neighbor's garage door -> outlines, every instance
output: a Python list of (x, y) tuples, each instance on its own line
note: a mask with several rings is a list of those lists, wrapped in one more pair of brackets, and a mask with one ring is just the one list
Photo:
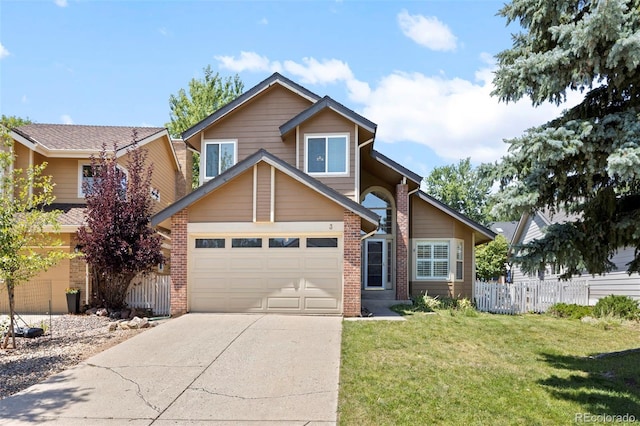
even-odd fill
[(314, 313), (342, 313), (342, 236), (293, 236), (285, 238), (263, 237), (193, 236), (189, 237), (189, 269), (188, 273), (189, 297), (189, 311), (194, 312), (235, 312)]

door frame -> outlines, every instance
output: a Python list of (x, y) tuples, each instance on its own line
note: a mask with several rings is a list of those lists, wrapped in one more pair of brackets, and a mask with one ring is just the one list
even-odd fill
[[(364, 240), (364, 289), (369, 290), (375, 289), (384, 290), (386, 289), (387, 279), (387, 269), (390, 265), (387, 265), (388, 249), (388, 240), (384, 238), (369, 238)], [(368, 270), (369, 264), (368, 260), (369, 242), (376, 242), (381, 243), (382, 247), (382, 266), (381, 277), (382, 281), (380, 286), (376, 285), (370, 286), (368, 283), (368, 277), (369, 279)]]

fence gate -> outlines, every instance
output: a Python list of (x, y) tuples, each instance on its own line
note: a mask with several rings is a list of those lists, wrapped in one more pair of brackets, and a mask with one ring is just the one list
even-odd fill
[(161, 316), (165, 316), (170, 314), (170, 291), (171, 283), (169, 275), (148, 274), (148, 275), (138, 277), (133, 280), (130, 286), (125, 301), (130, 307), (151, 309), (154, 315)]

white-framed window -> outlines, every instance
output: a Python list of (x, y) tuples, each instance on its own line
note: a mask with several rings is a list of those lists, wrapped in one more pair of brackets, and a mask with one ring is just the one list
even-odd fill
[(437, 239), (433, 240), (417, 240), (414, 244), (414, 250), (415, 280), (433, 280), (448, 281), (452, 279), (456, 281), (462, 281), (464, 278), (464, 241), (459, 239)]
[[(86, 181), (90, 189), (92, 187), (95, 179), (94, 175), (94, 171), (92, 167), (91, 163), (84, 161), (79, 161), (78, 166), (78, 198), (85, 198), (84, 185)], [(128, 176), (127, 170), (119, 165), (118, 164), (117, 169), (121, 172), (122, 180), (122, 186), (123, 196), (126, 191), (126, 188)]]
[(204, 139), (201, 156), (201, 178), (203, 182), (216, 177), (235, 164), (237, 160), (237, 141), (233, 140), (208, 140)]
[(464, 242), (461, 240), (455, 240), (456, 254), (455, 276), (455, 280), (462, 281), (464, 277)]
[(305, 151), (306, 155), (305, 162), (305, 172), (312, 175), (342, 175), (346, 176), (350, 173), (348, 167), (349, 161), (349, 138), (348, 134), (334, 134), (332, 135), (305, 135)]
[(420, 241), (416, 243), (415, 255), (416, 257), (416, 279), (440, 279), (444, 280), (448, 279), (449, 273), (449, 254), (450, 250), (449, 241)]

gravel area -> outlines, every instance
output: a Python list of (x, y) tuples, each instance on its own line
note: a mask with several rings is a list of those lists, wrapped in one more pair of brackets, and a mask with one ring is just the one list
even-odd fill
[(0, 350), (0, 399), (4, 398), (42, 381), (50, 376), (73, 366), (88, 358), (141, 332), (146, 329), (108, 331), (109, 318), (92, 315), (62, 315), (52, 317), (51, 329), (46, 331), (45, 335), (37, 338), (16, 338), (16, 349)]

